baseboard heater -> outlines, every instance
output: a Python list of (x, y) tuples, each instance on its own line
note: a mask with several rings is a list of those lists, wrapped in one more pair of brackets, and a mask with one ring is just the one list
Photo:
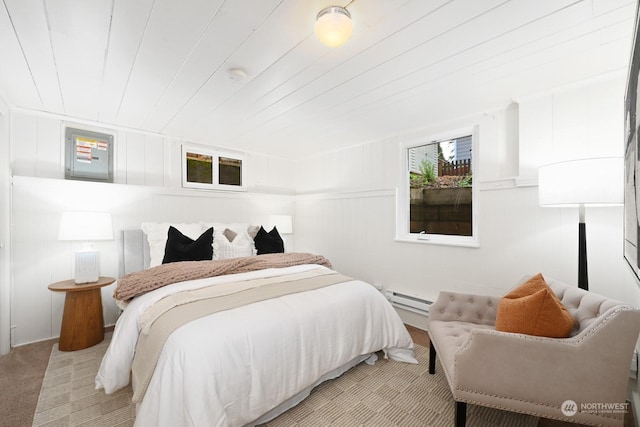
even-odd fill
[(433, 302), (425, 299), (390, 290), (387, 290), (385, 294), (387, 298), (393, 306), (409, 311), (426, 316), (428, 317), (429, 309)]

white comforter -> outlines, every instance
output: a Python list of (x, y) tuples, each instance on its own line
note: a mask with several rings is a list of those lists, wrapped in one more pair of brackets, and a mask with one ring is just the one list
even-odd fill
[[(413, 356), (413, 343), (396, 312), (379, 292), (369, 284), (359, 281), (351, 281), (311, 291), (289, 295), (214, 314), (189, 323), (176, 330), (167, 340), (144, 398), (137, 408), (136, 426), (242, 426), (250, 423), (316, 382), (320, 377), (362, 355), (384, 349), (392, 359), (417, 364)], [(109, 347), (96, 377), (96, 387), (110, 393), (127, 386), (139, 331), (139, 317), (152, 304), (170, 293), (233, 281), (295, 273), (320, 267), (314, 264), (188, 281), (164, 287), (134, 299), (119, 318)]]

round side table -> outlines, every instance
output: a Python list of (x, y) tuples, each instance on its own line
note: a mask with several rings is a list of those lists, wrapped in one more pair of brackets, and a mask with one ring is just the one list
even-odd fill
[(67, 280), (49, 284), (48, 289), (55, 292), (66, 292), (59, 342), (59, 351), (73, 351), (83, 349), (100, 343), (104, 338), (104, 325), (101, 294), (101, 288), (115, 282), (113, 277), (100, 277), (97, 282), (82, 284), (75, 284), (74, 280)]

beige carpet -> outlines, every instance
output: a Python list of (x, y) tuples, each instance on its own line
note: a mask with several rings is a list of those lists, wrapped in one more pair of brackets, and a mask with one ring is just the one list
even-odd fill
[[(377, 427), (394, 426), (453, 426), (454, 408), (452, 397), (441, 369), (437, 365), (437, 374), (432, 376), (427, 373), (428, 353), (426, 348), (416, 345), (416, 356), (421, 364), (413, 365), (390, 361), (381, 358), (372, 366), (363, 363), (349, 371), (339, 378), (320, 385), (302, 403), (268, 423), (268, 427), (291, 426), (373, 426)], [(102, 344), (84, 350), (73, 352), (60, 352), (54, 345), (43, 383), (34, 417), (33, 426), (103, 426), (108, 427), (133, 425), (134, 409), (131, 403), (131, 387), (109, 396), (94, 389), (94, 378), (108, 343), (108, 337)], [(524, 427), (537, 425), (537, 418), (469, 405), (467, 419), (468, 427)]]

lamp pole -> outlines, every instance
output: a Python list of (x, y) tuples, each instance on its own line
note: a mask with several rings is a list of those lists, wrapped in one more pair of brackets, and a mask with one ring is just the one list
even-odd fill
[(579, 204), (579, 213), (578, 236), (578, 285), (580, 289), (588, 290), (588, 283), (587, 260), (586, 237), (585, 208), (584, 204)]

